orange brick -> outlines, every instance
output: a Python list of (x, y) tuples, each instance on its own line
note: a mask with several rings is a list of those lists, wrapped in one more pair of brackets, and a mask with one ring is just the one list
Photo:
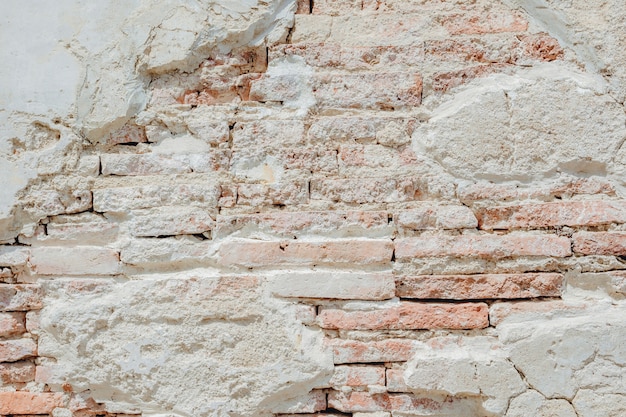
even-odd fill
[(414, 349), (414, 345), (411, 340), (403, 339), (388, 339), (380, 341), (362, 342), (364, 341), (336, 339), (327, 339), (325, 343), (332, 350), (334, 357), (334, 363), (338, 364), (349, 363), (388, 362), (403, 362), (408, 360), (412, 357)]
[(330, 381), (330, 386), (336, 389), (340, 389), (344, 386), (355, 387), (373, 385), (385, 386), (385, 368), (382, 366), (345, 365), (335, 367), (333, 376)]
[(573, 248), (575, 253), (586, 255), (603, 255), (626, 256), (626, 232), (578, 232), (573, 235)]
[(40, 309), (42, 306), (42, 291), (40, 286), (35, 284), (20, 284), (16, 285), (0, 284), (0, 311), (26, 311), (36, 309)]
[(445, 236), (410, 238), (395, 240), (395, 255), (397, 260), (409, 260), (415, 257), (466, 257), (493, 258), (497, 259), (518, 256), (546, 256), (565, 257), (571, 255), (570, 242), (568, 238), (551, 235), (463, 235), (459, 236)]
[(27, 358), (33, 357), (37, 355), (37, 346), (33, 339), (21, 339), (0, 341), (0, 362), (15, 362)]
[(53, 409), (64, 405), (64, 395), (60, 393), (35, 393), (20, 391), (15, 392), (0, 392), (0, 415), (29, 414), (47, 414), (51, 413)]
[(486, 208), (478, 213), (480, 228), (489, 230), (500, 229), (532, 228), (562, 226), (593, 226), (612, 223), (626, 223), (626, 201), (604, 201), (571, 201), (537, 204), (527, 204)]
[(26, 361), (19, 361), (21, 362), (7, 363), (0, 363), (0, 381), (6, 384), (21, 383), (34, 381), (35, 377), (35, 366), (32, 362)]
[(21, 312), (14, 313), (0, 313), (0, 337), (4, 337), (18, 335), (23, 333), (26, 331), (25, 324), (25, 313)]
[(562, 274), (554, 273), (528, 273), (526, 274), (492, 274), (470, 275), (456, 275), (400, 277), (396, 279), (397, 291), (397, 296), (405, 298), (432, 299), (492, 299), (496, 298), (507, 299), (545, 297), (557, 297), (561, 295), (563, 280)]
[(488, 316), (488, 306), (484, 303), (462, 303), (458, 304), (401, 302), (399, 306), (384, 309), (369, 311), (346, 311), (329, 308), (325, 308), (318, 314), (318, 320), (320, 327), (328, 329), (381, 330), (389, 329), (398, 330), (440, 329), (467, 329), (484, 328), (489, 325)]
[(222, 243), (219, 252), (219, 262), (223, 265), (239, 265), (251, 267), (256, 267), (274, 265), (305, 265), (328, 264), (383, 264), (391, 261), (393, 246), (391, 240), (341, 240), (321, 242), (312, 242), (290, 241), (280, 242), (235, 240)]

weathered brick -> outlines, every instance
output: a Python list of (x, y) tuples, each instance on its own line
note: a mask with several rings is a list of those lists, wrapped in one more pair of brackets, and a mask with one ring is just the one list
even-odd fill
[(111, 145), (122, 144), (133, 144), (147, 142), (148, 140), (145, 132), (145, 128), (132, 123), (128, 123), (123, 126), (115, 131), (106, 136), (105, 141), (106, 143)]
[(404, 374), (404, 370), (400, 369), (386, 369), (386, 384), (388, 392), (411, 392), (405, 382), (403, 374)]
[(410, 238), (395, 240), (395, 255), (397, 260), (409, 260), (415, 257), (443, 257), (447, 256), (454, 257), (502, 258), (517, 256), (544, 256), (565, 257), (571, 255), (570, 242), (568, 238), (551, 235), (463, 235), (459, 236), (445, 236)]
[(30, 250), (26, 248), (18, 246), (0, 246), (0, 266), (7, 267), (18, 267), (26, 265), (29, 259), (30, 254)]
[(131, 209), (137, 209), (166, 206), (185, 205), (191, 205), (203, 207), (216, 208), (221, 192), (220, 186), (213, 184), (180, 184), (176, 185), (150, 185), (134, 187), (125, 187), (93, 190), (94, 198), (94, 211), (99, 212), (120, 212), (125, 213)]
[(521, 322), (528, 321), (536, 322), (551, 317), (562, 317), (569, 314), (574, 315), (579, 315), (581, 311), (588, 307), (584, 304), (570, 304), (560, 300), (548, 300), (544, 301), (526, 301), (504, 302), (497, 302), (490, 306), (489, 317), (491, 326), (496, 326), (505, 321)]
[(205, 264), (214, 261), (215, 249), (212, 241), (206, 240), (198, 240), (194, 238), (185, 239), (169, 238), (144, 238), (131, 240), (127, 246), (122, 249), (120, 256), (121, 261), (125, 264), (143, 267), (153, 265), (173, 264), (184, 262), (191, 262), (197, 264)]
[(16, 312), (12, 313), (0, 313), (0, 337), (4, 337), (18, 335), (23, 333), (26, 331), (25, 322), (25, 313), (21, 312)]
[(573, 234), (573, 249), (575, 253), (586, 255), (605, 255), (626, 256), (626, 232), (579, 232)]
[(103, 247), (89, 246), (78, 246), (74, 247), (38, 247), (32, 249), (31, 264), (33, 269), (37, 274), (44, 275), (81, 275), (85, 274), (104, 275), (118, 274), (120, 270), (119, 253), (115, 250)]
[(561, 226), (593, 226), (612, 223), (626, 223), (626, 201), (603, 201), (568, 201), (549, 203), (515, 205), (511, 206), (491, 207), (481, 210), (478, 214), (481, 229), (501, 229), (533, 228)]
[(15, 392), (0, 392), (0, 415), (35, 414), (47, 414), (51, 413), (53, 409), (63, 406), (65, 402), (63, 393), (34, 393), (23, 391), (17, 391)]
[(486, 13), (477, 12), (455, 13), (442, 17), (441, 21), (443, 25), (450, 34), (455, 35), (465, 34), (470, 35), (491, 33), (512, 32), (522, 32), (526, 31), (528, 27), (528, 23), (521, 13), (514, 11), (494, 10)]
[(330, 308), (324, 308), (318, 315), (318, 322), (322, 328), (335, 329), (375, 330), (392, 329), (406, 330), (431, 329), (468, 329), (483, 328), (489, 325), (487, 303), (462, 303), (458, 304), (401, 302), (399, 306), (369, 311), (346, 311)]
[(131, 211), (128, 226), (130, 232), (133, 236), (140, 237), (150, 237), (189, 234), (198, 234), (212, 230), (214, 228), (215, 222), (207, 210), (198, 207), (180, 206), (170, 206), (148, 209)]
[(94, 213), (79, 213), (81, 214), (58, 216), (55, 217), (46, 225), (45, 234), (35, 235), (37, 241), (44, 241), (48, 243), (55, 242), (71, 242), (85, 244), (103, 245), (115, 240), (119, 229), (118, 224), (108, 221), (101, 216)]
[(295, 181), (293, 182), (287, 182), (272, 184), (239, 184), (237, 190), (237, 205), (244, 205), (257, 206), (266, 205), (287, 205), (304, 204), (308, 202), (309, 195), (308, 182), (302, 181)]
[(344, 386), (355, 387), (373, 385), (385, 386), (385, 368), (381, 366), (345, 365), (343, 366), (336, 366), (334, 369), (334, 373), (329, 383), (331, 387), (339, 390)]
[(307, 394), (285, 401), (280, 405), (273, 408), (271, 412), (278, 413), (314, 413), (318, 411), (325, 410), (327, 406), (326, 399), (326, 394), (321, 390), (313, 390)]
[(325, 344), (332, 350), (335, 364), (353, 363), (382, 362), (403, 362), (408, 360), (412, 357), (414, 349), (414, 345), (413, 341), (406, 339), (387, 339), (380, 341), (374, 341), (366, 342), (353, 340), (335, 339), (326, 339)]
[(26, 198), (23, 206), (26, 211), (42, 217), (83, 212), (89, 210), (92, 206), (92, 194), (90, 190), (82, 189), (71, 189), (61, 192), (54, 190), (38, 190), (30, 192)]
[(330, 143), (334, 144), (339, 143), (376, 143), (377, 121), (370, 118), (350, 117), (321, 117), (313, 122), (307, 133), (308, 140), (312, 143)]
[(223, 265), (238, 265), (250, 267), (257, 267), (273, 265), (305, 265), (328, 264), (383, 264), (391, 261), (393, 246), (391, 240), (340, 240), (320, 242), (287, 241), (281, 242), (239, 240), (223, 242), (219, 250), (219, 262)]
[(361, 10), (362, 4), (362, 0), (314, 0), (313, 5), (312, 14), (319, 14), (336, 15), (344, 13), (353, 13), (356, 11)]
[(358, 235), (362, 237), (382, 237), (391, 233), (387, 212), (381, 211), (343, 211), (311, 212), (287, 212), (282, 211), (268, 213), (233, 215), (218, 215), (215, 236), (220, 238), (230, 235), (246, 237), (251, 233), (261, 232), (283, 237), (289, 237), (309, 235), (320, 235), (338, 237), (346, 237)]
[(310, 1), (312, 0), (297, 0), (296, 3), (296, 14), (310, 14), (311, 12), (311, 6)]
[(553, 38), (548, 33), (543, 32), (541, 33), (525, 35), (520, 39), (523, 47), (524, 55), (542, 61), (553, 61), (562, 58), (564, 54), (564, 52), (557, 39)]
[(393, 178), (359, 178), (355, 179), (333, 179), (315, 180), (311, 181), (311, 200), (327, 200), (335, 202), (356, 203), (360, 204), (365, 203), (386, 203), (410, 201), (416, 200), (420, 198), (421, 192), (418, 181), (410, 178), (399, 179)]
[[(296, 120), (258, 120), (254, 121), (237, 122), (232, 129), (233, 149), (248, 149), (256, 147), (263, 147), (268, 146), (280, 148), (290, 146), (297, 147), (305, 144), (304, 137), (304, 125), (302, 121)], [(280, 144), (280, 146), (275, 145)]]
[(179, 174), (195, 172), (200, 173), (212, 172), (228, 169), (230, 154), (230, 150), (215, 150), (210, 152), (191, 154), (160, 154), (155, 153), (139, 154), (105, 154), (101, 155), (101, 163), (102, 175), (132, 176), (147, 175), (156, 175)]
[(526, 274), (492, 274), (470, 275), (453, 275), (431, 276), (427, 275), (397, 278), (397, 296), (405, 298), (432, 299), (491, 299), (495, 298), (508, 299), (544, 297), (557, 297), (561, 295), (563, 280), (562, 274), (554, 273), (528, 273)]
[(299, 174), (309, 175), (313, 173), (321, 173), (327, 175), (336, 175), (338, 171), (337, 151), (320, 148), (286, 148), (277, 150), (265, 148), (254, 148), (234, 152), (231, 164), (230, 171), (236, 178), (274, 182), (278, 174)]
[(394, 222), (401, 228), (414, 230), (437, 229), (452, 229), (475, 228), (479, 225), (472, 211), (467, 206), (454, 206), (442, 205), (436, 206), (430, 205), (413, 209), (400, 211), (394, 217)]
[(275, 275), (269, 282), (269, 287), (273, 294), (281, 297), (304, 298), (342, 299), (381, 300), (393, 298), (395, 294), (395, 288), (393, 276), (389, 273), (335, 272), (291, 272), (293, 273)]
[(6, 384), (21, 383), (34, 381), (35, 377), (35, 364), (29, 361), (19, 361), (21, 362), (7, 363), (0, 363), (0, 381)]
[[(343, 412), (366, 412), (389, 411), (418, 416), (433, 415), (449, 416), (463, 415), (473, 408), (474, 403), (472, 398), (446, 396), (448, 395), (430, 394), (424, 397), (411, 394), (390, 394), (386, 393), (376, 394), (361, 391), (349, 392), (331, 391), (328, 396), (328, 406)], [(476, 415), (470, 411), (471, 415)]]
[(16, 285), (0, 284), (0, 311), (26, 311), (36, 309), (40, 309), (42, 306), (42, 291), (40, 286), (35, 284), (20, 284)]
[(24, 338), (25, 339), (8, 340), (0, 341), (0, 362), (15, 362), (24, 359), (37, 356), (37, 345), (33, 340)]
[(434, 74), (432, 84), (433, 91), (445, 92), (453, 88), (464, 84), (478, 78), (484, 77), (497, 72), (504, 72), (509, 66), (502, 64), (488, 64), (464, 68), (460, 70), (441, 72)]

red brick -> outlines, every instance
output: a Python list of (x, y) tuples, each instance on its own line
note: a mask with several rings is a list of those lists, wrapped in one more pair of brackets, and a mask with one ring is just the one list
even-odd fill
[(0, 363), (0, 381), (6, 384), (22, 383), (34, 381), (35, 377), (35, 365), (29, 361), (19, 361), (21, 362), (7, 363)]
[(251, 267), (256, 267), (274, 265), (305, 265), (328, 264), (385, 264), (391, 261), (393, 246), (391, 240), (344, 240), (317, 242), (287, 241), (283, 242), (255, 241), (234, 240), (223, 243), (219, 250), (219, 262), (223, 265), (239, 265)]
[(546, 33), (542, 32), (543, 33), (532, 34), (521, 37), (521, 42), (523, 46), (524, 55), (542, 61), (552, 61), (563, 58), (564, 52), (558, 41)]
[(0, 284), (0, 311), (26, 311), (36, 309), (40, 309), (42, 306), (42, 295), (41, 286), (34, 284), (12, 285), (4, 284)]
[(431, 276), (427, 275), (397, 278), (396, 283), (398, 296), (404, 298), (433, 299), (493, 299), (497, 298), (506, 299), (545, 297), (557, 297), (561, 295), (563, 276), (557, 273), (528, 273), (526, 274), (493, 274), (471, 275), (451, 275)]
[(330, 391), (328, 398), (329, 407), (345, 412), (365, 412), (388, 411), (400, 413), (409, 413), (416, 416), (437, 415), (446, 416), (479, 415), (479, 412), (468, 411), (476, 406), (473, 398), (456, 397), (434, 394), (423, 397), (411, 394), (390, 394), (386, 393), (376, 394), (361, 391), (344, 393), (339, 391)]
[(467, 12), (463, 14), (452, 14), (442, 18), (442, 24), (451, 35), (471, 34), (501, 33), (504, 32), (522, 32), (526, 31), (528, 27), (528, 23), (521, 13), (504, 11), (493, 11), (491, 12)]
[(415, 257), (466, 257), (493, 258), (497, 259), (518, 256), (544, 256), (565, 257), (571, 255), (570, 242), (568, 238), (550, 235), (462, 235), (460, 236), (446, 236), (424, 237), (400, 239), (395, 241), (395, 255), (397, 260), (409, 260)]
[(462, 303), (458, 304), (401, 302), (400, 306), (370, 311), (346, 311), (328, 308), (324, 308), (318, 315), (318, 321), (321, 328), (332, 329), (377, 330), (393, 329), (398, 330), (438, 329), (466, 329), (483, 328), (488, 326), (488, 306), (484, 303)]
[(0, 362), (15, 362), (27, 358), (33, 357), (37, 355), (37, 346), (33, 339), (21, 339), (0, 341)]
[(297, 181), (295, 182), (287, 182), (269, 185), (265, 184), (240, 184), (237, 189), (237, 205), (259, 206), (264, 205), (284, 205), (307, 204), (309, 196), (308, 183), (303, 181)]
[(313, 390), (307, 394), (294, 398), (288, 400), (277, 406), (272, 409), (272, 412), (277, 413), (314, 413), (318, 411), (324, 410), (327, 408), (326, 395), (324, 391), (320, 390)]
[(480, 228), (489, 230), (501, 229), (535, 228), (561, 226), (593, 226), (612, 223), (626, 223), (626, 201), (603, 201), (568, 201), (538, 204), (527, 204), (486, 208), (478, 213)]
[(353, 387), (359, 387), (373, 385), (385, 386), (385, 368), (382, 366), (346, 365), (344, 366), (336, 366), (334, 369), (334, 373), (329, 383), (332, 388), (339, 389), (346, 386)]
[(101, 165), (102, 175), (132, 176), (149, 175), (158, 175), (213, 172), (228, 169), (229, 166), (230, 150), (216, 150), (208, 153), (182, 154), (156, 154), (152, 153), (144, 154), (105, 154), (101, 155)]
[(333, 179), (315, 180), (311, 181), (311, 200), (327, 200), (335, 202), (356, 203), (360, 204), (367, 203), (386, 203), (410, 201), (419, 199), (421, 195), (419, 184), (416, 180), (409, 178), (398, 179), (394, 178), (359, 178), (355, 179)]
[(333, 339), (326, 339), (326, 345), (332, 350), (335, 364), (353, 363), (382, 362), (403, 362), (407, 361), (413, 356), (414, 350), (414, 345), (413, 341), (405, 339), (388, 339), (380, 341), (374, 341), (366, 342), (353, 340)]
[(388, 214), (384, 211), (349, 211), (289, 212), (282, 211), (268, 213), (233, 215), (217, 215), (216, 237), (224, 237), (234, 234), (238, 236), (247, 235), (249, 231), (253, 233), (263, 232), (283, 237), (288, 237), (308, 235), (332, 235), (336, 237), (351, 236), (357, 235), (362, 237), (371, 235), (373, 237), (389, 234)]
[(0, 313), (0, 337), (4, 337), (18, 335), (23, 333), (26, 331), (25, 324), (25, 313), (21, 312), (14, 313)]
[(63, 407), (64, 403), (64, 395), (60, 393), (35, 393), (20, 391), (15, 392), (0, 392), (0, 415), (31, 414), (50, 414), (54, 408)]
[(477, 220), (472, 211), (467, 206), (460, 206), (442, 205), (438, 206), (431, 205), (420, 207), (413, 209), (401, 211), (394, 215), (394, 221), (399, 228), (414, 230), (437, 229), (451, 229), (476, 228), (478, 224)]
[(573, 249), (575, 253), (586, 255), (603, 255), (626, 256), (626, 232), (578, 232), (573, 235)]

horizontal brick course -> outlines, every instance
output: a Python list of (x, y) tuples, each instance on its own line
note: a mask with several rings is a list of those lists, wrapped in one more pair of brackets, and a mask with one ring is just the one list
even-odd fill
[(26, 311), (36, 309), (40, 309), (42, 306), (42, 290), (40, 286), (36, 284), (19, 284), (15, 285), (9, 284), (0, 284), (0, 311)]
[(413, 230), (438, 229), (436, 228), (447, 229), (453, 229), (476, 228), (478, 224), (477, 220), (472, 211), (467, 206), (447, 206), (445, 205), (437, 206), (432, 205), (413, 209), (400, 211), (394, 216), (394, 220), (398, 227)]
[(5, 340), (0, 340), (0, 362), (15, 362), (24, 359), (34, 357), (37, 355), (37, 345), (33, 340), (24, 338), (25, 339)]
[(380, 300), (393, 298), (395, 294), (394, 280), (391, 273), (337, 272), (325, 272), (305, 273), (293, 272), (272, 277), (269, 281), (269, 287), (273, 294), (283, 297), (302, 298), (341, 299)]
[(0, 415), (35, 414), (50, 414), (55, 408), (64, 406), (64, 395), (61, 393), (34, 393), (22, 391), (16, 392), (0, 392)]
[(387, 339), (380, 341), (373, 341), (367, 342), (354, 340), (334, 339), (326, 339), (325, 344), (333, 353), (334, 364), (378, 362), (403, 362), (407, 361), (412, 357), (414, 350), (414, 342), (407, 339)]
[(373, 385), (385, 385), (385, 368), (382, 366), (373, 366), (353, 365), (345, 366), (336, 366), (332, 377), (329, 383), (332, 388), (339, 389), (344, 386), (355, 387)]
[(365, 203), (386, 203), (410, 201), (416, 200), (420, 198), (422, 192), (417, 181), (409, 178), (405, 179), (385, 178), (370, 178), (366, 179), (333, 179), (315, 180), (311, 182), (311, 200), (326, 200), (335, 202), (356, 203), (360, 204)]
[(320, 327), (330, 329), (380, 330), (387, 329), (407, 330), (430, 329), (468, 329), (483, 328), (488, 326), (488, 306), (484, 303), (464, 303), (458, 304), (401, 302), (399, 306), (369, 311), (346, 311), (330, 308), (323, 308), (318, 315), (318, 320)]
[(165, 185), (150, 185), (134, 187), (124, 187), (93, 190), (94, 206), (95, 212), (125, 212), (131, 209), (137, 209), (175, 205), (190, 205), (213, 208), (217, 207), (218, 199), (221, 193), (221, 189), (217, 184), (178, 184), (169, 186)]
[(116, 274), (120, 272), (119, 252), (115, 250), (97, 246), (78, 246), (73, 248), (65, 247), (39, 247), (32, 250), (31, 262), (33, 269), (37, 274), (44, 275), (82, 275), (86, 274), (103, 275)]
[(626, 232), (580, 232), (573, 235), (573, 249), (575, 253), (586, 255), (605, 255), (626, 256)]
[(212, 172), (228, 169), (230, 155), (230, 151), (224, 150), (216, 150), (211, 152), (188, 154), (158, 154), (154, 153), (144, 154), (105, 154), (101, 155), (101, 165), (102, 175), (132, 176), (147, 175), (161, 175), (190, 173), (192, 172), (201, 173)]
[(20, 362), (6, 363), (0, 363), (0, 381), (6, 384), (22, 383), (34, 381), (35, 377), (35, 364), (29, 361), (18, 361)]

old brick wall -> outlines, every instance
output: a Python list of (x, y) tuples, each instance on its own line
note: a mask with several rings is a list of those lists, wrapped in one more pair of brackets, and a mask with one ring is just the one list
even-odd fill
[[(43, 86), (29, 78), (33, 91), (48, 88), (45, 95), (15, 89), (4, 103), (0, 168), (4, 171), (0, 225), (0, 416), (311, 417), (626, 416), (626, 318), (626, 116), (624, 112), (626, 53), (626, 8), (619, 1), (333, 0), (254, 2), (164, 2), (160, 8), (146, 0), (122, 17), (117, 2), (103, 2), (102, 10), (83, 10), (77, 2), (63, 1), (65, 20), (85, 15), (97, 22), (66, 35), (52, 17), (53, 32), (74, 56), (58, 59), (73, 70)], [(19, 23), (25, 6), (8, 7)]]

